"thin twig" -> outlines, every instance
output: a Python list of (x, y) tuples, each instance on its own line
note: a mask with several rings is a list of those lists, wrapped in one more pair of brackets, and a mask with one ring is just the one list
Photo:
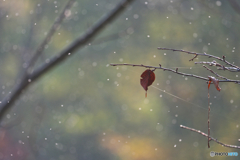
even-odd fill
[[(226, 144), (222, 142), (221, 142), (214, 138), (210, 136), (209, 135), (209, 139), (212, 140), (221, 145), (224, 147), (233, 148), (240, 149), (240, 146)], [(196, 132), (208, 138), (208, 134), (205, 133), (199, 130), (194, 129), (186, 126), (180, 125), (181, 128), (186, 129), (191, 131)]]
[(225, 67), (223, 68), (219, 67), (216, 69), (223, 70), (227, 70), (231, 72), (240, 72), (240, 68), (230, 67)]
[[(210, 143), (209, 145), (210, 140), (209, 136), (210, 138), (210, 100), (209, 87), (208, 89), (208, 148), (210, 148)], [(210, 83), (210, 82), (209, 81), (209, 83)]]
[(205, 61), (195, 62), (195, 64), (208, 64), (209, 66), (213, 66), (222, 67), (220, 68), (225, 69), (225, 66), (224, 66), (219, 63), (218, 63), (214, 60), (211, 62), (207, 62), (209, 61), (205, 62)]
[(133, 64), (129, 64), (123, 63), (125, 64), (109, 64), (112, 66), (124, 66), (122, 65), (127, 66), (129, 66), (136, 67), (134, 66), (147, 68), (160, 69), (166, 71), (174, 72), (174, 73), (185, 76), (194, 77), (199, 79), (206, 80), (207, 82), (208, 78), (199, 76), (198, 75), (190, 74), (189, 74), (181, 72), (178, 71), (178, 68), (176, 68), (176, 70), (171, 69), (162, 67), (159, 63), (159, 67), (152, 66), (142, 65), (144, 64), (139, 65)]
[(217, 69), (220, 70), (227, 70), (231, 72), (240, 72), (240, 68), (230, 67), (224, 67), (226, 66), (219, 64), (221, 63), (217, 63), (214, 59), (212, 62), (204, 62), (206, 61), (195, 62), (195, 64), (208, 64), (210, 66), (217, 66)]
[[(141, 64), (142, 65), (130, 64), (125, 63), (121, 64), (109, 64), (112, 66), (129, 66), (136, 67), (134, 66), (147, 68), (160, 69), (165, 71), (169, 71), (180, 75), (192, 77), (203, 80), (207, 81), (210, 79), (206, 77), (202, 77), (197, 75), (184, 73), (185, 72), (179, 72), (178, 69), (174, 70), (173, 69), (165, 68), (160, 65), (159, 66), (159, 67), (154, 66), (150, 66)], [(226, 80), (219, 80), (219, 82), (231, 82), (235, 83), (240, 84), (240, 80), (233, 80), (230, 79)]]
[(216, 75), (216, 76), (226, 80), (230, 80), (229, 79), (220, 75), (209, 68), (207, 66), (203, 65), (203, 67), (210, 71), (212, 73)]
[(233, 67), (240, 69), (240, 67), (237, 66), (225, 60), (225, 56), (222, 57), (224, 58), (222, 58), (212, 55), (204, 53), (189, 52), (189, 51), (182, 50), (176, 49), (164, 48), (158, 47), (159, 50), (168, 50), (182, 52), (186, 53), (191, 54), (202, 56), (207, 56), (207, 57), (216, 59), (221, 61)]
[(29, 69), (32, 70), (29, 68), (33, 67), (38, 58), (43, 52), (45, 48), (45, 47), (50, 41), (52, 37), (56, 31), (59, 27), (63, 20), (66, 16), (66, 12), (70, 7), (71, 9), (71, 7), (75, 1), (76, 0), (69, 0), (68, 2), (60, 14), (59, 17), (57, 17), (54, 23), (51, 27), (48, 33), (47, 34), (47, 35), (41, 44), (37, 49), (35, 52), (35, 53), (29, 62), (26, 70), (27, 70), (28, 73), (29, 71)]
[(196, 54), (193, 58), (188, 61), (192, 61), (196, 58), (197, 58), (198, 55)]
[(81, 36), (77, 39), (55, 56), (49, 59), (35, 70), (31, 73), (30, 73), (23, 77), (21, 81), (16, 83), (16, 85), (11, 94), (7, 95), (3, 100), (0, 105), (0, 120), (13, 103), (21, 94), (24, 89), (25, 89), (32, 83), (39, 78), (48, 71), (58, 65), (62, 63), (62, 62), (70, 57), (69, 55), (75, 54), (77, 50), (81, 47), (88, 43), (103, 29), (111, 22), (116, 19), (117, 16), (124, 11), (129, 4), (135, 0), (122, 0), (116, 7), (98, 21)]

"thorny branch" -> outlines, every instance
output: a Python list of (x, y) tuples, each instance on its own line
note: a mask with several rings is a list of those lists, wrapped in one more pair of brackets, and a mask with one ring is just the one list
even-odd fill
[[(226, 144), (222, 142), (221, 142), (214, 138), (210, 136), (209, 135), (209, 140), (212, 140), (221, 145), (225, 147), (233, 148), (240, 149), (240, 146)], [(208, 134), (205, 133), (199, 130), (194, 129), (186, 126), (180, 125), (181, 128), (186, 129), (191, 131), (196, 132), (208, 138)]]
[(2, 119), (5, 113), (10, 107), (19, 97), (26, 88), (35, 81), (43, 75), (48, 71), (52, 69), (70, 57), (69, 55), (71, 55), (75, 53), (78, 49), (88, 43), (102, 30), (111, 22), (116, 19), (117, 16), (125, 10), (128, 5), (134, 1), (135, 0), (121, 0), (120, 4), (115, 5), (117, 6), (107, 14), (104, 16), (91, 27), (81, 36), (74, 41), (68, 46), (55, 56), (49, 59), (47, 59), (47, 61), (37, 68), (31, 73), (24, 74), (21, 80), (17, 82), (12, 92), (4, 98), (0, 105), (0, 120)]

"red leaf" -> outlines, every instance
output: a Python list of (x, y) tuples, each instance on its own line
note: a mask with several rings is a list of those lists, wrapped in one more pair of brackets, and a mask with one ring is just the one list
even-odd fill
[(209, 90), (211, 82), (213, 81), (209, 80), (208, 85), (208, 90)]
[(212, 81), (218, 91), (222, 90), (221, 89), (219, 86), (219, 80), (212, 76), (208, 76), (209, 80), (208, 88), (209, 90), (210, 84)]
[(148, 87), (149, 86), (153, 83), (155, 79), (155, 75), (153, 71), (149, 69), (148, 69), (144, 71), (141, 75), (140, 83), (146, 92), (145, 97), (147, 97), (147, 93)]

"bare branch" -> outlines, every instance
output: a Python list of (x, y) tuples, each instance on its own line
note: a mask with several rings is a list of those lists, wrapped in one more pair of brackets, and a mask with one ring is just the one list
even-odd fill
[(61, 63), (68, 58), (73, 54), (77, 51), (76, 50), (88, 43), (103, 29), (111, 22), (121, 13), (123, 12), (130, 3), (134, 1), (135, 0), (122, 0), (115, 8), (103, 17), (90, 28), (86, 31), (86, 33), (81, 36), (77, 39), (55, 56), (49, 59), (43, 64), (31, 73), (29, 73), (22, 78), (21, 81), (16, 83), (16, 85), (11, 94), (7, 95), (3, 100), (0, 105), (0, 119), (3, 118), (3, 115), (21, 94), (23, 90), (27, 88), (30, 84), (39, 78), (48, 71), (54, 67)]
[[(208, 86), (208, 134), (202, 132), (195, 129), (180, 125), (181, 128), (187, 129), (198, 133), (203, 135), (208, 138), (208, 148), (210, 148), (210, 141), (212, 140), (222, 145), (223, 146), (233, 148), (240, 148), (240, 146), (229, 145), (218, 141), (218, 140), (211, 137), (210, 134), (210, 100), (209, 89), (210, 83), (213, 83), (218, 91), (222, 90), (221, 89), (218, 85), (219, 82), (234, 82), (240, 84), (240, 81), (236, 80), (231, 80), (225, 77), (221, 76), (220, 75), (204, 65), (202, 66), (218, 77), (225, 79), (220, 81), (214, 77), (210, 76), (207, 77), (209, 78), (198, 76), (198, 75), (183, 73), (184, 72), (179, 72), (177, 67), (175, 70), (167, 68), (162, 67), (160, 63), (158, 67), (145, 65), (141, 64), (142, 65), (130, 64), (125, 63), (123, 64), (109, 64), (112, 66), (131, 66), (133, 67), (138, 66), (136, 67), (153, 68), (154, 70), (159, 69), (161, 69), (165, 71), (169, 71), (180, 75), (188, 76), (207, 81), (209, 83)], [(192, 52), (181, 50), (172, 49), (164, 48), (159, 48), (157, 49), (164, 50), (169, 50), (183, 52), (190, 54), (194, 54), (195, 56), (191, 59), (188, 61), (193, 61), (199, 55), (204, 56), (208, 56), (208, 57), (217, 59), (235, 68), (240, 69), (239, 67), (232, 64), (226, 61), (224, 55), (222, 59), (218, 57), (204, 53), (205, 54)], [(226, 67), (218, 63), (214, 60), (211, 62), (198, 62), (194, 64), (198, 64), (200, 63), (204, 64), (208, 64), (210, 66), (216, 66), (221, 68), (222, 69), (226, 69)]]
[[(209, 135), (209, 139), (212, 140), (221, 145), (224, 147), (233, 148), (240, 149), (240, 146), (226, 144), (222, 142), (221, 142), (214, 138), (210, 136)], [(200, 134), (208, 138), (208, 134), (205, 133), (199, 130), (194, 129), (186, 126), (180, 125), (181, 128), (189, 130)]]
[(178, 68), (176, 68), (176, 70), (171, 69), (162, 67), (161, 66), (159, 63), (159, 67), (152, 66), (142, 65), (143, 64), (139, 65), (133, 64), (129, 64), (123, 63), (125, 64), (109, 64), (112, 66), (120, 66), (124, 65), (127, 66), (131, 66), (135, 67), (135, 66), (139, 67), (150, 68), (157, 69), (161, 69), (165, 71), (168, 71), (173, 72), (180, 75), (186, 76), (193, 77), (204, 80), (208, 81), (209, 78), (198, 76), (193, 74), (189, 74), (181, 72), (178, 71)]
[(193, 58), (188, 61), (192, 61), (196, 58), (197, 58), (198, 55), (196, 54)]
[(216, 69), (223, 70), (227, 70), (231, 72), (240, 72), (240, 68), (230, 67), (225, 67), (223, 68), (219, 67)]
[[(139, 67), (150, 68), (157, 69), (161, 69), (165, 71), (169, 71), (180, 75), (192, 77), (203, 80), (207, 81), (210, 79), (206, 77), (202, 77), (197, 75), (184, 73), (185, 72), (179, 72), (177, 67), (176, 70), (171, 69), (162, 67), (159, 63), (159, 67), (145, 65), (141, 64), (142, 65), (130, 64), (124, 63), (122, 64), (109, 64), (112, 66), (130, 66), (135, 67), (135, 66)], [(229, 79), (225, 80), (219, 80), (219, 82), (231, 82), (240, 84), (240, 81), (238, 80), (234, 80)]]
[(76, 0), (69, 0), (68, 2), (60, 14), (59, 17), (57, 17), (54, 23), (51, 27), (47, 35), (41, 44), (37, 49), (35, 52), (35, 53), (28, 64), (26, 71), (29, 72), (29, 68), (31, 71), (31, 67), (33, 67), (38, 58), (43, 52), (43, 51), (45, 48), (45, 47), (50, 41), (52, 37), (56, 31), (59, 27), (61, 23), (66, 16), (66, 12), (70, 7), (71, 9), (71, 7), (75, 1)]
[(240, 69), (239, 68), (231, 67), (224, 67), (226, 66), (219, 64), (221, 63), (217, 63), (214, 59), (212, 62), (207, 62), (209, 61), (205, 62), (206, 61), (195, 62), (195, 64), (208, 64), (210, 66), (217, 66), (217, 69), (220, 70), (227, 70), (231, 72), (240, 72)]
[(214, 60), (211, 62), (207, 62), (203, 61), (199, 62), (195, 62), (195, 64), (208, 64), (210, 66), (215, 66), (220, 67), (224, 69), (226, 67), (218, 63)]
[(216, 76), (226, 80), (230, 80), (229, 79), (220, 75), (209, 68), (204, 65), (203, 66), (203, 67), (210, 71), (212, 73), (216, 75)]
[[(209, 94), (209, 87), (208, 87), (208, 135), (207, 136), (208, 136), (208, 148), (210, 148), (210, 143), (209, 143), (211, 139), (210, 139), (210, 110), (212, 110), (210, 109), (210, 94)], [(210, 84), (208, 86), (210, 85)], [(210, 79), (210, 78), (209, 78)], [(210, 83), (210, 82), (209, 83)]]
[(212, 55), (204, 53), (199, 53), (191, 52), (183, 50), (176, 49), (164, 48), (158, 47), (159, 50), (168, 50), (182, 52), (186, 53), (191, 54), (202, 56), (207, 56), (207, 57), (216, 59), (221, 61), (233, 67), (240, 69), (240, 67), (237, 66), (225, 60), (225, 56), (222, 57), (224, 58), (222, 58)]

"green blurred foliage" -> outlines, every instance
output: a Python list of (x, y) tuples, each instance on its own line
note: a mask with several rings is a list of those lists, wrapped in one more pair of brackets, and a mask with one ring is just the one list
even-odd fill
[[(130, 160), (163, 159), (167, 160), (182, 159), (210, 159), (210, 151), (223, 152), (238, 151), (234, 149), (225, 148), (211, 141), (211, 149), (207, 149), (207, 139), (199, 134), (181, 129), (179, 125), (184, 125), (207, 132), (207, 110), (208, 106), (206, 82), (193, 78), (188, 78), (162, 70), (155, 70), (156, 78), (153, 87), (149, 87), (147, 99), (145, 96), (145, 91), (140, 85), (140, 75), (146, 68), (119, 66), (121, 67), (110, 67), (109, 63), (123, 63), (142, 64), (167, 67), (174, 69), (178, 67), (180, 71), (205, 76), (212, 75), (200, 65), (194, 65), (194, 61), (189, 62), (192, 56), (187, 54), (169, 51), (159, 51), (156, 47), (165, 47), (196, 52), (206, 52), (220, 57), (225, 55), (228, 61), (233, 62), (238, 65), (239, 53), (239, 27), (240, 17), (227, 1), (208, 0), (203, 1), (177, 0), (150, 0), (148, 1), (136, 1), (90, 43), (79, 50), (66, 61), (49, 72), (23, 92), (21, 97), (14, 105), (4, 120), (3, 125), (12, 127), (1, 127), (0, 134), (1, 143), (0, 159), (64, 159), (75, 160), (80, 159), (91, 160), (95, 159), (114, 160)], [(56, 18), (66, 3), (64, 0), (31, 0), (25, 1), (1, 0), (0, 5), (0, 76), (1, 99), (9, 93), (17, 83), (23, 72), (24, 67), (44, 38)], [(103, 15), (109, 12), (119, 1), (111, 1), (83, 0), (75, 2), (71, 9), (71, 15), (65, 19), (45, 49), (44, 53), (37, 62), (36, 67), (45, 62), (45, 60), (57, 54), (88, 29)], [(240, 88), (236, 84), (220, 83), (221, 92), (216, 91), (214, 86), (210, 86), (211, 104), (211, 135), (216, 138), (228, 144), (238, 144), (239, 122), (239, 114), (238, 109)], [(226, 71), (218, 71), (218, 73), (229, 78), (238, 79), (238, 73), (230, 73)], [(206, 57), (199, 57), (195, 61), (211, 61)]]

